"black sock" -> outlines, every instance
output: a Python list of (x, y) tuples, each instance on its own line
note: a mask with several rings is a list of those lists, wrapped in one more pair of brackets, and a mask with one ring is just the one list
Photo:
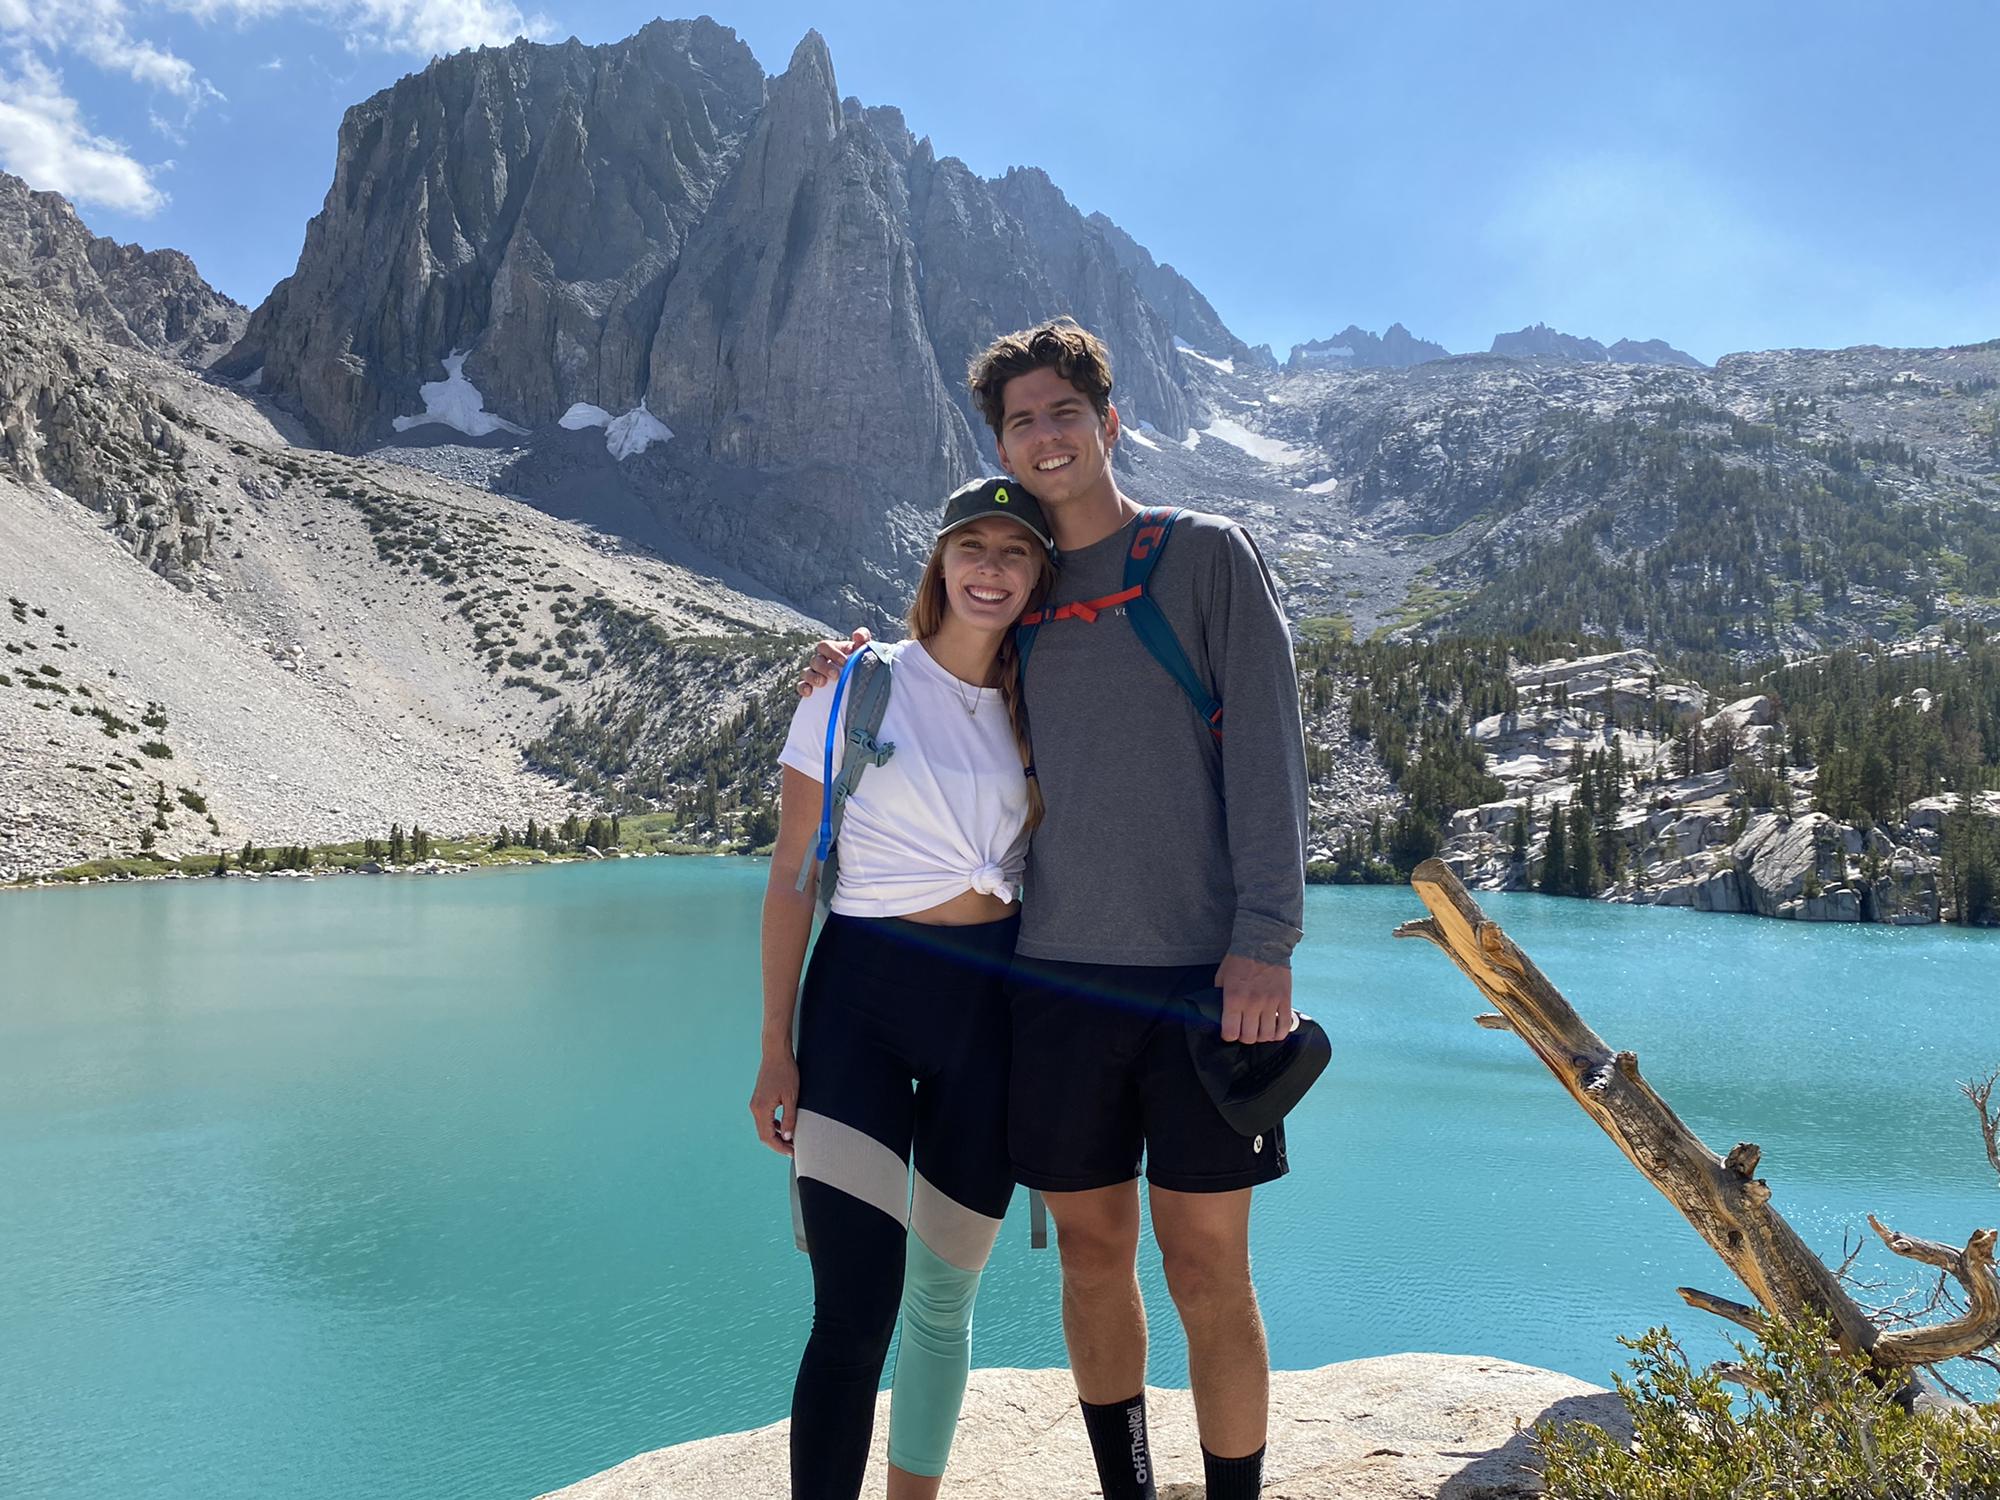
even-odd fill
[(1104, 1500), (1157, 1500), (1145, 1418), (1144, 1392), (1128, 1400), (1099, 1405), (1079, 1401), (1093, 1452)]
[(1261, 1492), (1263, 1459), (1266, 1451), (1262, 1446), (1253, 1454), (1238, 1458), (1221, 1458), (1211, 1453), (1204, 1447), (1202, 1451), (1205, 1475), (1206, 1500), (1257, 1500)]

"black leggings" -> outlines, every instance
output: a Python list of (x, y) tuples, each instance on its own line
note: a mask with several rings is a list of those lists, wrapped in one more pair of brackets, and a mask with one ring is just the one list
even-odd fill
[[(953, 1350), (938, 1350), (930, 1321), (964, 1324), (942, 1335), (969, 1340), (970, 1299), (1013, 1188), (1005, 1131), (1011, 1031), (1003, 989), (1018, 919), (957, 928), (835, 915), (828, 918), (813, 953), (801, 997), (798, 1055), (800, 1079), (795, 1161), (814, 1284), (814, 1318), (795, 1386), (790, 1430), (794, 1500), (854, 1500), (863, 1482), (882, 1367), (905, 1293), (905, 1255), (915, 1268), (899, 1366), (890, 1458), (915, 1473), (941, 1472), (940, 1434), (905, 1428), (905, 1407), (948, 1440), (958, 1393), (949, 1391)], [(924, 1307), (948, 1304), (935, 1321), (921, 1318)], [(959, 1347), (958, 1390), (962, 1392), (966, 1347)], [(918, 1177), (913, 1196), (908, 1175), (913, 1156)], [(947, 1387), (943, 1418), (935, 1386)], [(917, 1374), (919, 1345), (928, 1364)]]

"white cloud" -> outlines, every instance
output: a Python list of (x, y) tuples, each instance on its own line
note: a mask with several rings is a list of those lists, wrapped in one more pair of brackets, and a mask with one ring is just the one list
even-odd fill
[(48, 53), (73, 53), (109, 72), (121, 73), (138, 82), (198, 106), (209, 98), (220, 97), (187, 60), (130, 32), (124, 0), (0, 0), (0, 34), (17, 47), (31, 44)]
[[(481, 45), (502, 45), (520, 36), (544, 38), (555, 29), (546, 16), (527, 14), (509, 0), (155, 0), (171, 8), (204, 20), (228, 19), (243, 23), (285, 15), (310, 16), (342, 33), (349, 46), (358, 50), (380, 50), (429, 56)], [(25, 0), (0, 0), (1, 5)]]
[(263, 71), (282, 71), (285, 66), (285, 60), (280, 56), (275, 56), (260, 66)]
[(73, 200), (147, 217), (158, 211), (168, 200), (152, 181), (152, 170), (132, 157), (121, 143), (93, 134), (84, 126), (77, 102), (64, 93), (60, 77), (32, 55), (22, 53), (12, 74), (0, 70), (0, 165), (37, 188), (60, 192)]
[[(225, 97), (189, 60), (143, 36), (143, 19), (169, 13), (242, 25), (288, 17), (308, 20), (338, 32), (351, 51), (392, 51), (426, 57), (484, 44), (504, 44), (519, 36), (546, 37), (554, 29), (546, 17), (525, 14), (512, 0), (0, 0), (0, 56), (15, 55), (12, 75), (0, 64), (0, 164), (41, 188), (57, 190), (76, 200), (142, 215), (154, 213), (168, 201), (153, 180), (160, 168), (140, 163), (123, 144), (91, 132), (78, 101), (65, 91), (58, 68), (65, 59), (80, 59), (179, 102), (179, 111), (148, 111), (154, 129), (179, 145), (203, 108)], [(285, 59), (274, 56), (263, 68), (281, 71)]]

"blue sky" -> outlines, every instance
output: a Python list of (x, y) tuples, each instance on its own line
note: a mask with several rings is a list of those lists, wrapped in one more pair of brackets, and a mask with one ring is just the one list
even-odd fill
[[(1083, 210), (1102, 210), (1200, 286), (1239, 336), (1278, 348), (1355, 323), (1378, 331), (1394, 320), (1459, 352), (1534, 320), (1601, 339), (1661, 337), (1705, 359), (1748, 347), (1963, 343), (2000, 336), (2000, 145), (1990, 112), (2000, 8), (1986, 4), (1688, 3), (1666, 8), (1544, 3), (1268, 4), (929, 4), (718, 0), (709, 8), (776, 73), (809, 26), (826, 36), (843, 92), (902, 107), (914, 131), (988, 176), (1020, 163), (1042, 166)], [(305, 222), (325, 196), (341, 111), (443, 50), (518, 34), (601, 43), (630, 34), (656, 10), (591, 0), (218, 0), (0, 0), (0, 167), (71, 194), (97, 233), (187, 250), (215, 285), (252, 305), (295, 263)]]

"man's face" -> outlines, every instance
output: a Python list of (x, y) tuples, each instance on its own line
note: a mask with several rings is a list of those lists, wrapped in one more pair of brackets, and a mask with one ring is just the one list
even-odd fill
[(1002, 391), (1003, 416), (997, 444), (1002, 467), (1028, 487), (1045, 506), (1057, 507), (1086, 494), (1105, 482), (1119, 426), (1115, 406), (1100, 420), (1090, 400), (1052, 368), (1043, 367), (1009, 380)]

